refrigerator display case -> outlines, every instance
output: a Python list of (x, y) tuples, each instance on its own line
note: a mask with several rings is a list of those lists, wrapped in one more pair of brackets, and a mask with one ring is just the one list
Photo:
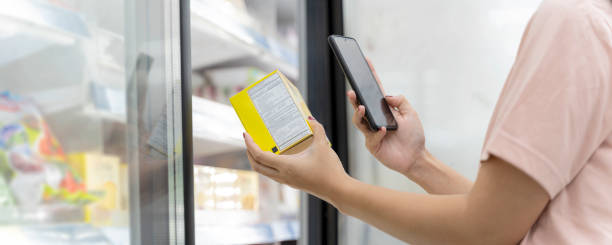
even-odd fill
[(244, 130), (228, 100), (231, 95), (274, 70), (280, 70), (301, 90), (313, 114), (326, 128), (329, 139), (342, 160), (346, 160), (343, 108), (344, 83), (338, 81), (326, 41), (327, 35), (337, 33), (335, 21), (339, 1), (238, 0), (24, 0), (20, 1), (0, 1), (0, 237), (0, 241), (18, 244), (335, 244), (337, 210), (319, 199), (273, 181), (250, 169), (241, 135)]
[(182, 84), (181, 74), (179, 1), (145, 0), (122, 1), (38, 0), (0, 1), (0, 236), (0, 240), (13, 244), (173, 244), (185, 242), (183, 175), (183, 149), (181, 92)]

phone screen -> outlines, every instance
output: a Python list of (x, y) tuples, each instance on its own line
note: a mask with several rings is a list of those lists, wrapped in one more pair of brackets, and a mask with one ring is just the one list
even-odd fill
[(360, 103), (366, 107), (366, 113), (370, 114), (369, 120), (371, 128), (377, 129), (384, 126), (391, 130), (395, 129), (397, 125), (381, 90), (366, 60), (359, 47), (358, 43), (354, 39), (340, 36), (330, 36), (330, 42), (333, 42), (332, 47), (341, 64), (343, 69), (356, 93)]

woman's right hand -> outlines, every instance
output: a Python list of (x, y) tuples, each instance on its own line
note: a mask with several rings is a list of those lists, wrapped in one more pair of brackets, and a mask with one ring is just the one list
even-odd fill
[(423, 129), (419, 118), (416, 112), (410, 105), (405, 96), (386, 96), (385, 98), (390, 107), (399, 127), (394, 131), (389, 131), (384, 127), (380, 128), (377, 132), (371, 130), (364, 118), (366, 110), (364, 106), (358, 104), (355, 91), (349, 91), (347, 95), (355, 111), (352, 120), (353, 124), (364, 134), (367, 148), (378, 160), (388, 167), (405, 175), (409, 175), (411, 167), (424, 157), (426, 151), (424, 146), (425, 142)]

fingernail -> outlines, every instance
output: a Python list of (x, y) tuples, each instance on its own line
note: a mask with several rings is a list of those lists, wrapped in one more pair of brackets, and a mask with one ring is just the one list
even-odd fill
[(308, 116), (309, 121), (310, 120), (314, 120), (315, 119), (311, 116)]
[(384, 96), (388, 98), (392, 97), (394, 96), (388, 95)]

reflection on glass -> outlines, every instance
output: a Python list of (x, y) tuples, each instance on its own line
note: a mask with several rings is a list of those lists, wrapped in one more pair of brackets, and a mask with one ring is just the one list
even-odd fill
[(286, 186), (277, 183), (251, 170), (246, 155), (242, 135), (244, 129), (229, 102), (229, 97), (276, 69), (280, 70), (294, 82), (298, 82), (297, 45), (297, 1), (207, 0), (191, 0), (192, 83), (193, 95), (192, 99), (194, 155), (194, 187), (196, 244), (258, 244), (297, 240), (299, 235), (298, 219), (299, 201), (299, 192)]

